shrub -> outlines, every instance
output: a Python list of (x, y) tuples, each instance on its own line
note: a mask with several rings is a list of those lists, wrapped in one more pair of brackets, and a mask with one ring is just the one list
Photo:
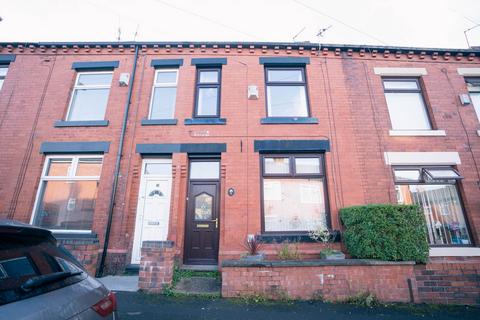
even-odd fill
[(426, 225), (424, 216), (419, 207), (415, 205), (371, 204), (372, 205), (356, 206), (341, 209), (340, 212), (341, 219), (345, 227), (344, 240), (349, 253), (355, 258), (376, 259), (391, 261), (406, 261), (427, 262), (429, 246), (427, 242)]

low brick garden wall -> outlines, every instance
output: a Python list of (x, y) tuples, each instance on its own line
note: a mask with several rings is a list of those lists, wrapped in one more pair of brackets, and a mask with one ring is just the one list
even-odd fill
[(412, 262), (391, 262), (356, 259), (334, 260), (284, 261), (266, 261), (258, 263), (251, 263), (239, 260), (227, 260), (222, 263), (222, 297), (234, 297), (260, 295), (274, 299), (290, 298), (295, 299), (323, 299), (331, 301), (341, 301), (353, 296), (367, 292), (373, 294), (382, 302), (401, 302), (480, 305), (480, 257), (465, 257), (461, 258), (431, 258), (427, 264), (416, 264)]
[(222, 269), (222, 297), (233, 297), (253, 295), (261, 295), (275, 299), (287, 298), (300, 299), (323, 299), (333, 301), (340, 301), (352, 296), (366, 292), (374, 294), (380, 301), (389, 302), (408, 302), (415, 301), (415, 288), (409, 289), (409, 282), (414, 286), (414, 262), (388, 262), (369, 260), (345, 259), (347, 260), (276, 261), (267, 261), (260, 263), (246, 263), (241, 261), (229, 260), (223, 262)]
[(432, 258), (430, 262), (426, 265), (417, 265), (415, 268), (415, 273), (418, 290), (419, 301), (427, 303), (456, 304), (473, 304), (480, 305), (480, 257), (450, 257), (446, 258)]
[(141, 258), (139, 272), (139, 287), (140, 289), (150, 293), (157, 293), (162, 292), (165, 286), (172, 283), (174, 264), (175, 249), (173, 241), (144, 241), (141, 250)]
[(90, 275), (94, 276), (95, 274), (99, 256), (99, 251), (100, 247), (98, 239), (61, 239), (57, 239), (58, 244), (62, 245), (66, 249), (82, 264)]

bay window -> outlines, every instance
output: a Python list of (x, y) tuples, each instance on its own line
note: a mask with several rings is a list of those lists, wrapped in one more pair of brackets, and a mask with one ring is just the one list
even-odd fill
[(263, 232), (292, 233), (302, 233), (322, 227), (327, 227), (326, 184), (323, 163), (323, 155), (317, 154), (313, 155), (262, 155), (263, 217)]
[(56, 231), (68, 231), (89, 232), (92, 228), (94, 212), (98, 186), (102, 165), (102, 156), (90, 155), (84, 156), (51, 156), (47, 157), (44, 167), (40, 183), (34, 214), (32, 220), (32, 224)]
[(457, 182), (462, 178), (456, 170), (450, 167), (394, 167), (394, 173), (398, 203), (403, 204), (415, 204), (421, 207), (425, 216), (429, 243), (433, 246), (458, 245), (471, 245), (471, 240), (460, 197)]

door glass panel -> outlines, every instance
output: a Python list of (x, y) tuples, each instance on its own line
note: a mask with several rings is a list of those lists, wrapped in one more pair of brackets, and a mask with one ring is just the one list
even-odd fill
[(212, 220), (213, 198), (213, 197), (205, 193), (200, 194), (195, 197), (194, 220)]
[(163, 163), (148, 163), (145, 165), (145, 169), (144, 174), (159, 175), (170, 175), (171, 173), (171, 164)]
[(286, 158), (265, 158), (264, 160), (264, 164), (265, 168), (264, 169), (266, 174), (287, 174), (290, 172), (289, 163), (289, 158), (284, 157)]
[(315, 157), (316, 158), (295, 158), (295, 165), (296, 173), (299, 174), (319, 174), (320, 172), (320, 159)]
[(190, 167), (190, 179), (219, 179), (219, 169), (220, 163), (217, 161), (204, 162), (200, 162), (194, 161), (196, 162), (191, 162)]

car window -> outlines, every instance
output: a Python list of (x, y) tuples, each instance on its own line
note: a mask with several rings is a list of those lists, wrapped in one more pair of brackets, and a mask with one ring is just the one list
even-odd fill
[[(76, 283), (86, 278), (86, 274), (78, 261), (62, 247), (57, 247), (56, 244), (50, 241), (37, 238), (30, 238), (16, 235), (0, 234), (0, 305), (6, 304), (38, 295)], [(60, 272), (70, 272), (75, 275), (27, 290), (22, 289), (22, 285), (28, 280), (36, 277), (48, 275)]]

